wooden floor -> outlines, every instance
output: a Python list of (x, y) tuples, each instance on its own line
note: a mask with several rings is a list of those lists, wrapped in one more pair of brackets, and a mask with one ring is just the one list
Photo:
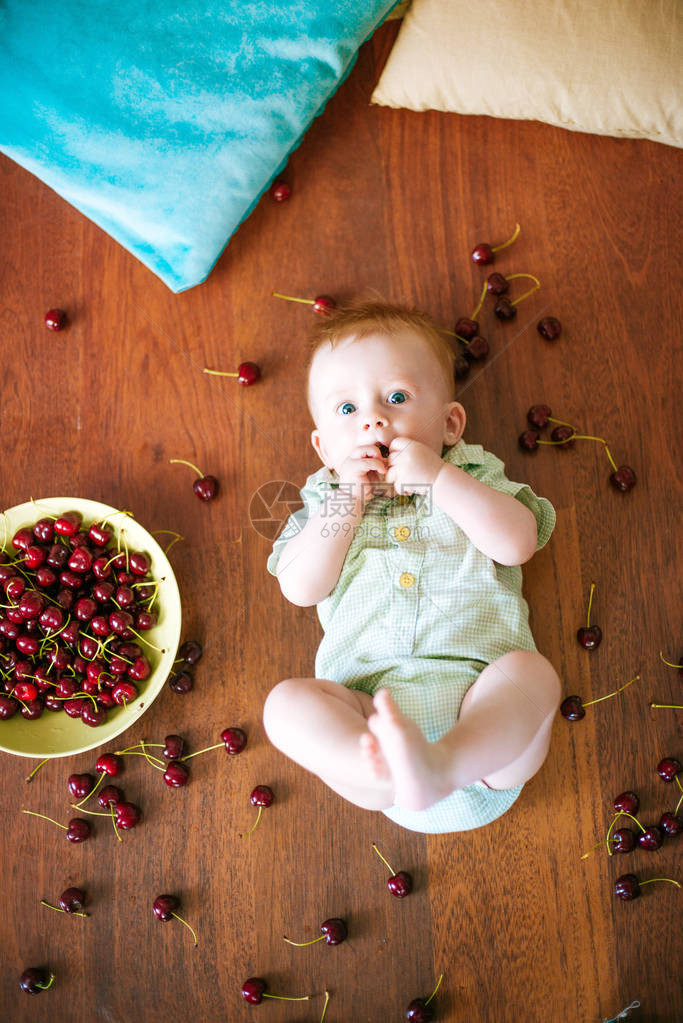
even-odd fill
[[(612, 883), (620, 873), (683, 879), (680, 838), (622, 857), (580, 856), (606, 834), (612, 799), (625, 788), (638, 791), (645, 825), (674, 807), (680, 791), (655, 776), (660, 757), (683, 756), (679, 711), (650, 709), (650, 702), (681, 703), (681, 677), (658, 658), (680, 659), (680, 394), (680, 154), (662, 145), (581, 135), (538, 124), (372, 108), (368, 99), (397, 30), (388, 24), (364, 47), (354, 70), (290, 160), (291, 200), (278, 206), (265, 197), (234, 238), (206, 283), (176, 297), (128, 253), (24, 170), (1, 158), (2, 507), (42, 496), (73, 494), (131, 509), (148, 530), (175, 529), (186, 538), (171, 554), (183, 598), (184, 635), (205, 645), (193, 692), (182, 698), (166, 688), (142, 721), (149, 742), (179, 731), (195, 750), (217, 741), (221, 728), (238, 723), (249, 732), (249, 747), (230, 761), (220, 750), (196, 760), (188, 787), (171, 791), (144, 762), (126, 766), (125, 794), (144, 809), (144, 822), (119, 845), (106, 827), (84, 846), (70, 846), (54, 826), (20, 814), (23, 806), (68, 820), (67, 775), (94, 768), (93, 754), (49, 762), (27, 787), (28, 761), (2, 753), (2, 864), (0, 1018), (18, 1023), (166, 1023), (171, 1019), (318, 1023), (328, 988), (326, 1023), (391, 1023), (445, 974), (436, 1000), (438, 1020), (473, 1023), (599, 1023), (639, 1000), (629, 1020), (670, 1023), (683, 1017), (680, 977), (682, 889), (654, 884), (633, 904), (615, 900)], [(558, 509), (552, 542), (524, 570), (537, 647), (558, 667), (567, 692), (595, 700), (641, 672), (641, 680), (573, 725), (557, 717), (549, 759), (509, 813), (485, 829), (431, 838), (401, 830), (384, 818), (346, 804), (271, 748), (259, 723), (264, 697), (281, 677), (310, 674), (320, 633), (315, 610), (288, 605), (264, 567), (271, 543), (250, 524), (251, 496), (269, 480), (300, 484), (316, 467), (303, 391), (305, 336), (313, 315), (308, 307), (271, 299), (273, 289), (305, 298), (328, 292), (343, 303), (372, 288), (386, 298), (426, 308), (447, 328), (472, 311), (485, 272), (468, 259), (474, 243), (506, 239), (518, 220), (521, 237), (498, 261), (498, 270), (535, 273), (543, 284), (511, 324), (499, 324), (488, 305), (480, 317), (492, 354), (459, 388), (468, 416), (466, 438), (498, 453), (512, 479), (526, 480)], [(589, 441), (526, 456), (516, 447), (529, 405), (547, 401), (556, 417), (607, 439), (616, 461), (634, 467), (639, 483), (628, 495), (612, 489), (604, 448)], [(330, 915), (347, 918), (350, 938), (340, 947), (286, 945), (283, 934), (304, 942)], [(91, 916), (83, 921), (41, 907), (71, 883), (88, 889)], [(240, 997), (241, 983), (256, 974), (280, 995), (312, 994), (310, 1003), (270, 1002), (251, 1008)], [(163, 926), (151, 914), (151, 900), (162, 891), (179, 894), (200, 946), (176, 920)], [(205, 506), (191, 494), (192, 473), (168, 460), (185, 457), (221, 480), (220, 498)], [(395, 868), (414, 873), (416, 893), (401, 902), (390, 897), (375, 841)], [(204, 366), (232, 369), (245, 359), (261, 365), (264, 379), (251, 388), (201, 374)], [(19, 992), (21, 970), (42, 963), (55, 970), (55, 988), (34, 998)], [(277, 799), (249, 840), (239, 837), (254, 819), (248, 796), (254, 784), (271, 784)], [(591, 581), (597, 582), (592, 613), (605, 638), (593, 654), (577, 645)], [(72, 323), (61, 335), (45, 331), (42, 315), (53, 305), (67, 309)], [(534, 329), (541, 314), (560, 317), (564, 335), (551, 346)]]

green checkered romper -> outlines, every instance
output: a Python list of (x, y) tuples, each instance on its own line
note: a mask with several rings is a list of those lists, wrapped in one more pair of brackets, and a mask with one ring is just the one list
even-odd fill
[[(428, 741), (435, 741), (453, 727), (464, 695), (486, 665), (515, 649), (537, 650), (528, 624), (528, 607), (522, 595), (522, 567), (500, 565), (479, 551), (450, 517), (432, 504), (429, 492), (390, 499), (376, 495), (366, 506), (363, 519), (350, 546), (336, 587), (317, 607), (324, 634), (315, 660), (315, 675), (373, 695), (379, 688), (388, 688), (402, 712), (417, 722)], [(467, 830), (487, 824), (508, 810), (523, 788), (492, 790), (479, 780), (422, 811), (411, 811), (395, 805), (383, 812), (406, 829), (429, 834)], [(548, 500), (537, 497), (527, 485), (507, 480), (502, 461), (479, 446), (461, 442), (443, 451), (442, 456), (482, 482), (521, 501), (535, 516), (538, 529), (537, 550), (547, 543), (555, 524), (555, 511)], [(274, 545), (267, 567), (273, 575), (284, 546), (324, 504), (331, 532), (341, 527), (339, 517), (345, 498), (335, 482), (337, 475), (324, 467), (309, 477), (301, 493), (304, 507), (292, 515)]]

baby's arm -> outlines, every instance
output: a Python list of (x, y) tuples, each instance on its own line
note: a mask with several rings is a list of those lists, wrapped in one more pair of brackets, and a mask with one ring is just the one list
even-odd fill
[(356, 531), (362, 520), (365, 505), (372, 495), (374, 484), (369, 476), (370, 472), (386, 474), (386, 465), (374, 444), (356, 448), (340, 469), (339, 493), (343, 500), (336, 501), (333, 510), (324, 504), (308, 521), (302, 531), (286, 544), (278, 562), (277, 575), (283, 595), (291, 602), (299, 606), (310, 606), (318, 603), (327, 597), (337, 583), (345, 558)]
[(302, 531), (288, 542), (281, 555), (277, 568), (277, 575), (282, 593), (290, 602), (299, 606), (312, 606), (327, 597), (336, 584), (356, 528), (362, 520), (363, 508), (360, 501), (349, 501), (344, 513), (335, 514), (332, 522), (324, 504), (306, 524)]
[(476, 548), (498, 563), (504, 565), (521, 565), (530, 559), (536, 550), (537, 540), (537, 524), (533, 513), (517, 499), (484, 484), (453, 464), (447, 463), (442, 466), (432, 485), (432, 499), (468, 536)]

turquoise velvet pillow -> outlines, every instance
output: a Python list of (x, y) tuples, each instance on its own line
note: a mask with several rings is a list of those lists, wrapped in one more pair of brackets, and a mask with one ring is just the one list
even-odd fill
[(0, 0), (0, 151), (29, 170), (128, 249), (176, 292), (204, 281), (228, 240), (284, 165), (312, 121), (353, 66), (358, 48), (395, 4), (395, 0), (296, 0), (289, 2), (240, 2), (236, 0), (34, 0)]

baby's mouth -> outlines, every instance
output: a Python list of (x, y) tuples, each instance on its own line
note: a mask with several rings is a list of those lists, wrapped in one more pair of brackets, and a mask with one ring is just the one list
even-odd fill
[(379, 442), (377, 445), (381, 454), (383, 458), (389, 457), (389, 448), (385, 445)]

